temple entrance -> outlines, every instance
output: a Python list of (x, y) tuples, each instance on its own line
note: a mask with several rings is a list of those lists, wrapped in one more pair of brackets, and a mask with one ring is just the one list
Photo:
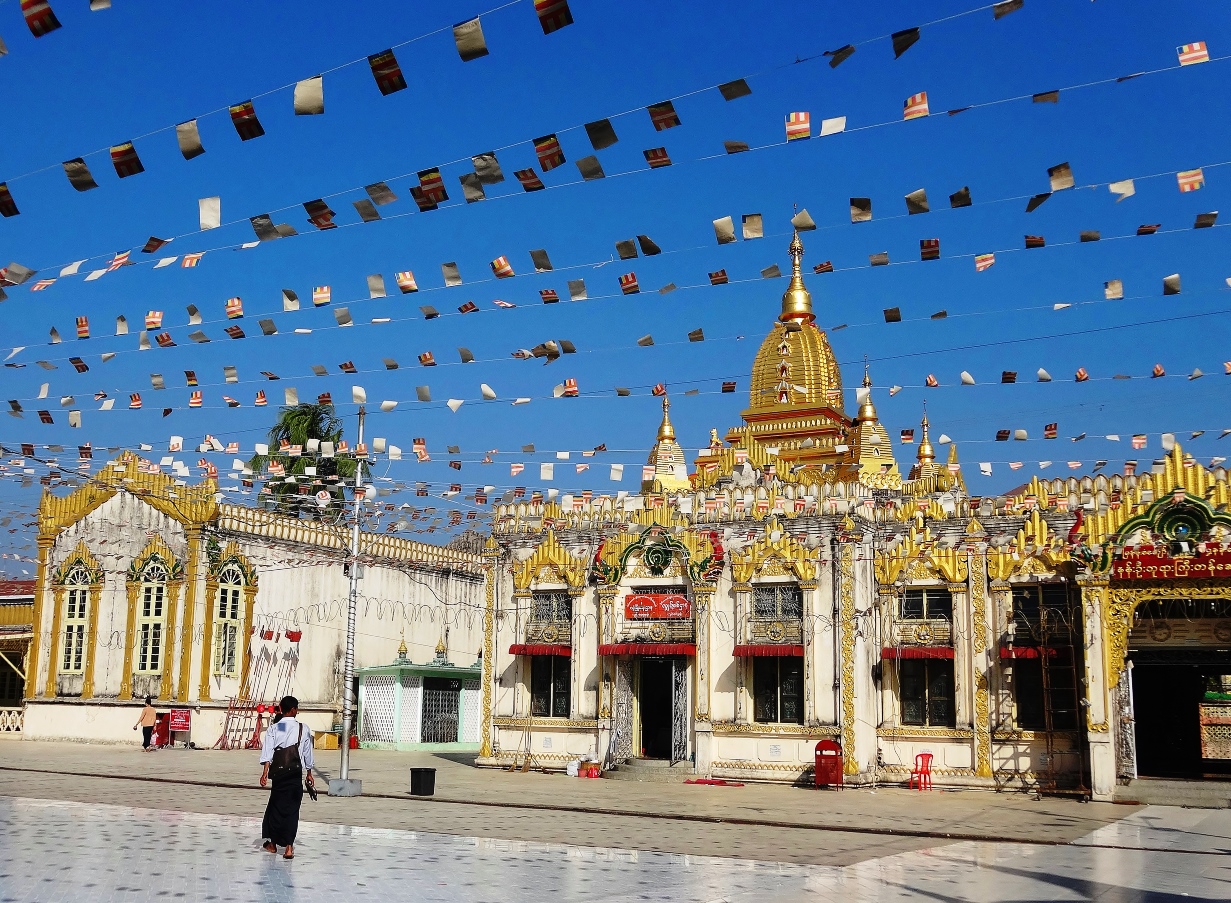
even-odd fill
[(1231, 778), (1231, 657), (1194, 651), (1186, 655), (1180, 651), (1166, 653), (1151, 650), (1134, 652), (1132, 675), (1137, 771), (1140, 776), (1188, 779)]
[(637, 726), (635, 747), (640, 758), (663, 759), (679, 761), (687, 757), (687, 735), (688, 725), (687, 660), (680, 658), (639, 658), (636, 678)]

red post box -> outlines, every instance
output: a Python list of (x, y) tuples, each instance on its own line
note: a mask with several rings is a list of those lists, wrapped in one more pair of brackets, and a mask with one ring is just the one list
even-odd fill
[(815, 764), (814, 768), (815, 784), (817, 788), (825, 786), (841, 787), (843, 782), (843, 758), (840, 744), (833, 740), (826, 739), (818, 742), (815, 748)]
[(158, 748), (167, 747), (170, 743), (170, 732), (169, 734), (170, 721), (168, 715), (164, 713), (156, 715), (156, 722), (152, 740), (154, 747)]

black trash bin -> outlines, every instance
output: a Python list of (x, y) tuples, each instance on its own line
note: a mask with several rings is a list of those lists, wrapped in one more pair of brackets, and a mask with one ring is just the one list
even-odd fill
[(410, 794), (415, 795), (430, 796), (434, 794), (436, 768), (410, 768)]

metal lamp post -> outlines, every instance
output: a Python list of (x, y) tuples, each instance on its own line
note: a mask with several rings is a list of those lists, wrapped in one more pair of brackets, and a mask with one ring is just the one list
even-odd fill
[[(349, 583), (346, 643), (344, 660), (343, 723), (341, 740), (339, 778), (329, 780), (329, 796), (359, 796), (362, 791), (362, 781), (349, 778), (350, 764), (350, 743), (354, 730), (355, 699), (354, 694), (354, 656), (357, 612), (358, 564), (361, 513), (363, 500), (362, 459), (357, 457), (354, 494), (354, 507), (349, 555)], [(359, 406), (357, 444), (362, 446), (364, 439), (365, 407)]]

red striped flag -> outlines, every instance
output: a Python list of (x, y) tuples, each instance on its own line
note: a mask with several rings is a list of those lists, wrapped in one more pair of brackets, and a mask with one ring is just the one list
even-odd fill
[(1184, 193), (1199, 190), (1204, 187), (1204, 178), (1202, 168), (1198, 168), (1193, 170), (1177, 172), (1177, 177), (1179, 192)]
[(1088, 381), (1089, 377), (1088, 371), (1083, 367), (1079, 367), (1075, 374), (1075, 381), (1078, 382)]
[(712, 285), (728, 284), (730, 282), (725, 268), (708, 274), (709, 280)]
[(330, 303), (331, 295), (331, 287), (326, 285), (314, 287), (312, 296), (314, 306), (322, 306)]
[(787, 115), (785, 125), (787, 141), (810, 138), (810, 112), (794, 112)]
[(932, 374), (928, 374), (925, 380), (925, 385), (928, 387), (938, 387), (939, 383), (936, 377)]
[(245, 338), (245, 334), (241, 326), (236, 325), (234, 326), (227, 327), (223, 330), (231, 339), (241, 339)]
[(680, 120), (671, 101), (665, 101), (649, 106), (647, 110), (656, 131), (660, 131), (680, 125)]
[(666, 387), (664, 383), (657, 383), (652, 389), (652, 394), (655, 396), (664, 396), (666, 393)]
[(560, 302), (558, 292), (554, 289), (548, 288), (539, 291), (542, 300), (544, 304)]
[(223, 399), (226, 404), (229, 408), (235, 408), (240, 407), (240, 403), (235, 399), (229, 396), (223, 395)]
[(437, 204), (447, 201), (448, 197), (439, 168), (433, 168), (421, 171), (417, 174), (420, 181), (420, 187), (423, 194), (433, 202)]
[(501, 256), (490, 262), (491, 268), (496, 278), (509, 278), (515, 275), (514, 271), (506, 256)]
[(192, 268), (198, 265), (205, 252), (192, 252), (194, 253), (185, 254), (182, 260), (181, 265), (182, 268)]
[(321, 230), (336, 228), (336, 224), (331, 221), (336, 214), (323, 199), (317, 199), (303, 204), (310, 221), (314, 226)]
[(42, 291), (52, 285), (56, 280), (54, 279), (46, 279), (40, 280), (31, 285), (31, 291)]
[(1132, 448), (1137, 450), (1145, 448), (1147, 443), (1147, 434), (1134, 434), (1131, 441)]
[(544, 34), (548, 34), (574, 23), (567, 0), (535, 0), (534, 5), (536, 14)]
[(981, 272), (986, 270), (995, 264), (995, 253), (986, 254), (976, 255), (974, 259), (976, 272)]
[(635, 273), (630, 273), (619, 276), (619, 284), (624, 295), (639, 293), (639, 285)]
[(1177, 47), (1177, 54), (1180, 66), (1183, 66), (1206, 62), (1210, 59), (1207, 46), (1205, 42), (1195, 42)]
[(476, 303), (472, 301), (468, 301), (458, 307), (459, 313), (464, 314), (472, 312), (477, 312), (479, 309)]
[(514, 173), (525, 191), (529, 192), (532, 191), (543, 190), (545, 187), (538, 175), (533, 169), (525, 169)]
[(643, 150), (643, 155), (650, 168), (660, 168), (670, 166), (672, 162), (665, 147)]
[(392, 49), (368, 57), (369, 64), (374, 78), (379, 89), (384, 96), (405, 89), (407, 85), (397, 60)]
[(21, 0), (21, 11), (32, 34), (37, 38), (61, 27), (47, 0)]
[(114, 255), (107, 267), (107, 271), (113, 271), (128, 264), (129, 262), (130, 251), (124, 251)]
[(412, 293), (418, 291), (416, 280), (412, 271), (403, 271), (394, 274), (396, 283), (402, 293)]
[(1055, 439), (1058, 435), (1058, 423), (1054, 422), (1045, 425), (1044, 432), (1044, 439)]
[(419, 354), (418, 356), (418, 360), (421, 365), (426, 367), (429, 366), (436, 366), (433, 353), (429, 351)]
[(555, 134), (538, 137), (533, 142), (540, 167), (545, 172), (552, 170), (566, 162), (564, 154)]
[(1157, 363), (1153, 366), (1152, 371), (1151, 378), (1157, 378), (1165, 376), (1165, 370), (1161, 363)]
[(142, 402), (140, 393), (132, 393), (130, 396), (130, 400), (129, 409), (140, 409), (142, 406)]
[(917, 118), (926, 117), (930, 114), (926, 92), (920, 92), (907, 98), (904, 104), (904, 109), (903, 118), (906, 120)]
[(326, 406), (330, 406), (333, 404), (330, 392), (323, 392), (318, 395), (317, 402), (318, 405)]
[(256, 115), (252, 101), (249, 100), (229, 107), (229, 112), (234, 126), (242, 142), (263, 136), (265, 132)]
[(6, 218), (18, 215), (20, 211), (17, 207), (10, 191), (7, 186), (7, 183), (0, 183), (0, 215)]
[(90, 333), (88, 317), (84, 316), (80, 316), (76, 318), (76, 333), (78, 339), (89, 339)]
[(202, 407), (203, 398), (201, 390), (194, 390), (190, 395), (189, 408), (198, 408)]
[(156, 335), (156, 341), (159, 346), (164, 348), (177, 346), (172, 337), (169, 333), (164, 332)]
[(237, 319), (243, 317), (243, 307), (241, 298), (237, 297), (229, 298), (225, 303), (225, 311), (227, 319)]
[(151, 310), (147, 312), (145, 319), (145, 329), (150, 330), (160, 328), (162, 323), (163, 315), (163, 311)]
[(113, 165), (119, 177), (125, 178), (145, 171), (132, 142), (126, 142), (110, 148), (110, 154)]
[(922, 261), (937, 260), (940, 258), (940, 239), (920, 239), (920, 256)]

